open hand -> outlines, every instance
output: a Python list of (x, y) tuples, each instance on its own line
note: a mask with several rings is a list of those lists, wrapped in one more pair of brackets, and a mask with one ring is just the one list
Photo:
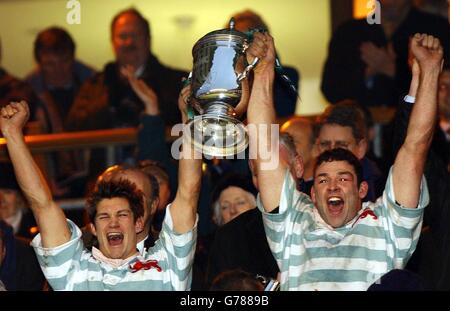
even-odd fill
[(2, 108), (0, 112), (0, 128), (3, 134), (3, 136), (7, 138), (10, 135), (22, 133), (23, 128), (27, 122), (30, 114), (28, 104), (24, 101), (19, 102), (12, 102), (8, 105)]
[(128, 64), (120, 69), (122, 75), (126, 77), (130, 84), (133, 90), (143, 102), (145, 106), (145, 112), (150, 115), (159, 115), (158, 97), (152, 88), (147, 85), (144, 81), (135, 77), (133, 67)]

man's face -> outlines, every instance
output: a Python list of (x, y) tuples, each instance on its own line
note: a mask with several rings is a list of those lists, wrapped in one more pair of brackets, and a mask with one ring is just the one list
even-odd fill
[(0, 219), (5, 219), (11, 217), (16, 214), (17, 211), (19, 207), (18, 200), (18, 195), (17, 191), (10, 189), (0, 189)]
[(440, 113), (448, 120), (450, 120), (450, 70), (446, 70), (441, 73), (439, 81), (439, 89), (438, 98)]
[(381, 13), (383, 19), (383, 14), (386, 19), (394, 21), (401, 17), (401, 16), (405, 9), (409, 7), (411, 4), (411, 0), (380, 0), (381, 8), (382, 12)]
[(324, 124), (321, 129), (319, 135), (317, 139), (317, 145), (319, 153), (329, 150), (337, 148), (341, 148), (346, 149), (352, 152), (358, 159), (362, 159), (365, 155), (366, 151), (366, 144), (364, 138), (359, 142), (357, 142), (353, 134), (351, 127), (347, 126), (343, 126), (335, 124)]
[(293, 124), (287, 127), (288, 128), (281, 130), (286, 132), (292, 136), (296, 148), (297, 154), (301, 155), (303, 162), (304, 166), (306, 167), (312, 164), (313, 155), (312, 153), (313, 145), (311, 141), (312, 131), (312, 127), (305, 124), (295, 123), (291, 123)]
[(111, 181), (118, 181), (122, 179), (128, 180), (135, 185), (136, 189), (142, 191), (143, 195), (144, 194), (143, 198), (144, 214), (143, 216), (144, 224), (151, 220), (151, 217), (154, 211), (151, 210), (151, 206), (148, 205), (149, 200), (151, 193), (151, 186), (147, 176), (143, 173), (138, 171), (130, 170), (120, 170), (120, 171), (113, 173), (111, 177)]
[(251, 201), (248, 193), (242, 189), (238, 187), (230, 186), (221, 192), (219, 199), (219, 203), (223, 221), (223, 224), (225, 224), (244, 212), (249, 210), (255, 208), (255, 204)]
[(112, 36), (112, 41), (116, 59), (119, 64), (119, 66), (130, 65), (136, 69), (143, 65), (146, 61), (149, 53), (149, 45), (150, 43), (142, 24), (136, 16), (132, 14), (124, 14), (118, 18), (114, 26)]
[(311, 191), (311, 197), (323, 220), (328, 224), (334, 228), (339, 228), (346, 224), (355, 217), (357, 213), (361, 208), (361, 201), (367, 193), (367, 183), (363, 182), (358, 188), (357, 182), (357, 178), (353, 167), (347, 161), (334, 161), (332, 162), (325, 162), (319, 165), (316, 169), (314, 177), (314, 185)]
[(143, 223), (142, 218), (138, 218), (135, 223), (134, 216), (127, 200), (123, 198), (114, 198), (101, 200), (97, 206), (97, 213), (95, 219), (95, 225), (91, 227), (93, 234), (97, 237), (100, 249), (104, 256), (114, 259), (126, 259), (136, 253), (137, 233), (141, 231), (143, 227)]
[(51, 86), (56, 87), (63, 87), (72, 82), (73, 66), (74, 61), (73, 56), (69, 53), (62, 54), (60, 55), (55, 53), (47, 52), (43, 52), (39, 54), (39, 65), (41, 69), (46, 83)]

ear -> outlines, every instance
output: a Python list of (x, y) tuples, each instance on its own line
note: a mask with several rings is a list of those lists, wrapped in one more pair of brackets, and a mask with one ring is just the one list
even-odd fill
[(151, 205), (151, 216), (154, 216), (157, 211), (159, 205), (160, 199), (159, 201), (159, 197), (155, 197)]
[(303, 177), (304, 170), (303, 159), (300, 155), (296, 155), (294, 159), (294, 168), (295, 176), (298, 180), (299, 179)]
[(91, 222), (88, 224), (88, 227), (93, 235), (96, 236), (97, 236), (95, 225)]
[(360, 140), (358, 144), (357, 142), (357, 147), (356, 151), (357, 153), (356, 155), (359, 160), (360, 160), (366, 155), (368, 147), (367, 140), (364, 138)]
[(310, 195), (312, 200), (315, 206), (316, 203), (316, 199), (315, 190), (314, 186), (312, 186), (310, 191)]
[(367, 195), (368, 191), (368, 183), (365, 181), (363, 181), (359, 187), (359, 198), (362, 199)]
[(144, 221), (142, 216), (140, 217), (138, 217), (135, 223), (135, 230), (136, 234), (140, 233), (141, 232), (144, 230)]

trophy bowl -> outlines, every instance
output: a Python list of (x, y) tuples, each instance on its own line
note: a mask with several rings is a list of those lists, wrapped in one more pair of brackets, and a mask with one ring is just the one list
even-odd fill
[(234, 21), (230, 20), (230, 28), (210, 32), (200, 39), (194, 46), (192, 51), (193, 57), (193, 68), (191, 80), (191, 91), (190, 102), (196, 113), (195, 117), (188, 124), (190, 132), (189, 137), (196, 150), (213, 157), (225, 157), (240, 153), (248, 147), (248, 136), (245, 127), (239, 119), (245, 112), (248, 104), (249, 90), (246, 78), (250, 70), (256, 65), (257, 59), (251, 64), (247, 63), (245, 52), (248, 47), (247, 35), (234, 29)]

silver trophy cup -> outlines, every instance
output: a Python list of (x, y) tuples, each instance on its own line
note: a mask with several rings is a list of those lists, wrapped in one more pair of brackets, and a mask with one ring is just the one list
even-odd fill
[(251, 64), (247, 63), (245, 52), (248, 47), (249, 43), (245, 34), (234, 29), (234, 21), (230, 20), (230, 28), (211, 32), (202, 37), (193, 47), (193, 68), (191, 80), (191, 93), (190, 102), (196, 112), (194, 119), (188, 124), (190, 132), (189, 136), (196, 150), (206, 155), (217, 157), (227, 157), (244, 151), (248, 145), (248, 137), (245, 127), (239, 119), (245, 113), (248, 104), (249, 90), (248, 82), (246, 78), (248, 73), (257, 64), (257, 57)]

